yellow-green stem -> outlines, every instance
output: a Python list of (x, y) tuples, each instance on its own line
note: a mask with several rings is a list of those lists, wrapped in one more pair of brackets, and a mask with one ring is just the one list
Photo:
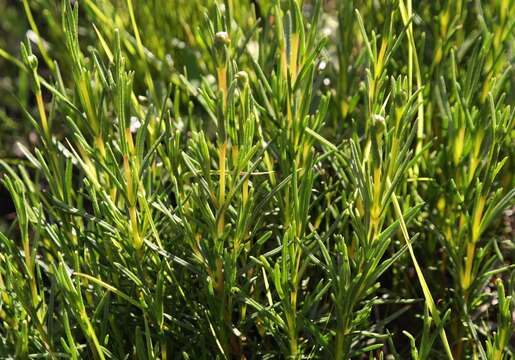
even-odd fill
[[(225, 193), (226, 171), (226, 160), (227, 142), (225, 142), (220, 146), (219, 153), (219, 168), (220, 174), (219, 201), (219, 205), (221, 209), (225, 201)], [(224, 214), (220, 214), (218, 225), (218, 235), (222, 234), (225, 226), (224, 218)]]
[(463, 289), (465, 292), (465, 294), (468, 294), (468, 290), (471, 284), (472, 271), (474, 255), (475, 251), (475, 243), (471, 242), (470, 241), (467, 245), (467, 255), (463, 277), (463, 281), (462, 285)]
[(218, 81), (218, 86), (220, 91), (222, 92), (223, 100), (224, 112), (227, 105), (227, 70), (226, 66), (222, 66), (217, 69)]
[(37, 91), (36, 95), (36, 99), (38, 111), (40, 115), (41, 124), (42, 126), (43, 132), (48, 141), (50, 141), (51, 137), (48, 121), (45, 110), (41, 91)]
[[(452, 360), (453, 358), (449, 343), (444, 328), (441, 324), (442, 321), (438, 310), (436, 306), (428, 286), (426, 282), (422, 271), (415, 256), (407, 229), (396, 194), (393, 192), (391, 196), (396, 214), (400, 223), (401, 230), (413, 264), (428, 307), (437, 327), (440, 327), (439, 334), (445, 350), (447, 357)], [(387, 186), (391, 188), (391, 181), (387, 177)]]

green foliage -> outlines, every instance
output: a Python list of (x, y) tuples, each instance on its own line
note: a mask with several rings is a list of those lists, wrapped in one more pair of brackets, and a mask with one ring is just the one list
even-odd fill
[(3, 219), (0, 235), (0, 357), (96, 359), (327, 358), (414, 359), (513, 359), (513, 231), (509, 216), (515, 205), (513, 79), (511, 71), (515, 41), (515, 4), (514, 0), (426, 2), (382, 0), (377, 2), (276, 0), (251, 1), (115, 0), (62, 1), (59, 8), (50, 0), (25, 1), (11, 5), (6, 5), (6, 33), (18, 38), (27, 31), (18, 52), (9, 38), (0, 37), (0, 72), (5, 98), (0, 99), (2, 184), (14, 206), (13, 215)]

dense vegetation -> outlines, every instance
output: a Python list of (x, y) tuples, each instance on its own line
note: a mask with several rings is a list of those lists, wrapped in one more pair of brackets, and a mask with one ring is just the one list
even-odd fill
[(360, 359), (513, 359), (514, 259), (514, 100), (515, 0), (378, 1), (227, 0), (223, 1), (161, 0), (0, 0), (0, 173), (1, 177), (0, 264), (0, 358), (141, 359), (285, 358)]

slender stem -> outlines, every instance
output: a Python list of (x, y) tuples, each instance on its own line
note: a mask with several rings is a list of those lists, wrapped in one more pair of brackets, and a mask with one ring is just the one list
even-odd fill
[(29, 5), (28, 0), (23, 0), (23, 5), (26, 16), (30, 26), (32, 30), (37, 36), (37, 44), (43, 58), (48, 68), (52, 71), (54, 70), (55, 66), (48, 54), (48, 53), (43, 43), (43, 40), (41, 36), (38, 28), (36, 24)]
[[(439, 312), (435, 304), (432, 296), (421, 269), (415, 256), (407, 229), (396, 194), (393, 191), (392, 198), (396, 214), (399, 220), (403, 236), (405, 240), (411, 258), (424, 294), (426, 302), (437, 327), (440, 327), (439, 334), (447, 356), (449, 359), (453, 360), (453, 356), (450, 347), (444, 328), (441, 324), (441, 320)], [(390, 179), (387, 179), (387, 186), (391, 188), (391, 183)]]
[[(219, 195), (219, 207), (222, 208), (225, 202), (226, 173), (226, 160), (227, 142), (224, 142), (219, 149), (219, 170), (220, 174)], [(223, 232), (225, 225), (224, 214), (220, 214), (218, 225), (218, 233), (220, 236)]]

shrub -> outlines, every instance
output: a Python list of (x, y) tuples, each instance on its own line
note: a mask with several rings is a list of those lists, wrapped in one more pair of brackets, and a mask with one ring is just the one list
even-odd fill
[[(0, 356), (20, 358), (40, 357), (81, 359), (278, 358), (507, 359), (515, 355), (510, 345), (513, 305), (513, 234), (507, 209), (514, 206), (512, 78), (515, 8), (513, 1), (416, 3), (410, 0), (367, 2), (273, 1), (225, 2), (81, 0), (62, 2), (59, 10), (48, 0), (6, 6), (24, 13), (28, 23), (8, 21), (7, 35), (30, 30), (16, 57), (6, 36), (0, 55), (10, 71), (2, 115), (8, 125), (23, 115), (29, 125), (12, 130), (18, 137), (30, 130), (37, 135), (33, 143), (17, 144), (21, 157), (0, 160), (4, 183), (14, 206), (15, 217), (5, 218), (0, 246)], [(11, 135), (2, 140), (9, 144), (17, 140)]]

